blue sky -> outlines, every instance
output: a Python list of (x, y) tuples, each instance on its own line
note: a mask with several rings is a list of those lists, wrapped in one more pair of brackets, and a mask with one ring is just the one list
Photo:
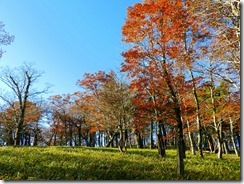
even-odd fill
[(125, 45), (122, 41), (121, 28), (124, 23), (126, 16), (126, 8), (133, 5), (138, 2), (142, 2), (139, 0), (98, 0), (93, 1), (89, 0), (0, 0), (0, 19), (5, 25), (5, 30), (15, 36), (14, 42), (10, 45), (2, 48), (6, 51), (0, 61), (0, 67), (7, 65), (12, 67), (21, 65), (23, 62), (34, 63), (34, 68), (45, 72), (37, 85), (41, 88), (47, 82), (54, 85), (47, 96), (58, 94), (62, 94), (71, 93), (82, 89), (76, 85), (76, 81), (81, 78), (85, 72), (93, 73), (99, 70), (106, 70), (119, 68), (122, 61), (121, 53)]

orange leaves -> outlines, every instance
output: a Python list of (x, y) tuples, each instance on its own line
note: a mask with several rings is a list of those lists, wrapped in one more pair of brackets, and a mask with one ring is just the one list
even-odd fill
[[(40, 107), (36, 104), (32, 102), (28, 101), (27, 101), (26, 105), (25, 116), (24, 122), (25, 124), (34, 122), (38, 122), (41, 116), (42, 116), (41, 107)], [(0, 121), (6, 121), (8, 123), (16, 121), (16, 117), (18, 114), (19, 102), (14, 102), (13, 106), (8, 108), (4, 111), (2, 112), (1, 117), (2, 120)]]
[(93, 90), (91, 89), (96, 89), (98, 86), (100, 81), (101, 82), (105, 80), (106, 80), (106, 75), (104, 71), (99, 71), (95, 74), (86, 73), (84, 74), (84, 78), (83, 80), (79, 80), (77, 81), (77, 85), (82, 86), (83, 86), (88, 89)]
[(101, 131), (101, 129), (113, 129), (122, 123), (126, 124), (130, 121), (132, 105), (131, 99), (131, 95), (128, 87), (126, 83), (113, 71), (107, 73), (103, 71), (98, 72), (93, 74), (86, 74), (80, 83), (81, 86), (85, 86), (86, 92), (86, 97), (84, 101), (88, 103), (86, 107), (87, 112), (91, 127), (93, 127), (94, 130), (99, 127)]

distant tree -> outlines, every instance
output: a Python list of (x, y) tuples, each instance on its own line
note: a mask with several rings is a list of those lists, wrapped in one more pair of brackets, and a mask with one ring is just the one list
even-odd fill
[(2, 45), (9, 45), (12, 41), (13, 43), (14, 37), (14, 36), (9, 34), (9, 33), (5, 31), (4, 26), (5, 26), (1, 21), (0, 23), (0, 59), (1, 59), (3, 52), (4, 52), (2, 48)]
[[(16, 127), (14, 131), (14, 145), (21, 145), (21, 136), (23, 133), (23, 127), (26, 115), (26, 109), (29, 101), (33, 98), (47, 91), (49, 87), (47, 87), (44, 89), (40, 91), (36, 91), (33, 87), (33, 86), (41, 76), (43, 72), (39, 72), (32, 67), (31, 65), (25, 64), (17, 68), (11, 69), (7, 67), (1, 70), (1, 73), (0, 80), (9, 90), (9, 92), (3, 93), (0, 94), (0, 98), (10, 106), (10, 107), (15, 109), (16, 115), (15, 124), (16, 122)], [(14, 105), (17, 100), (18, 104), (19, 105)]]
[[(38, 137), (42, 137), (40, 135), (40, 128), (38, 125), (38, 123), (42, 115), (41, 108), (40, 106), (35, 103), (28, 101), (27, 100), (26, 107), (26, 112), (23, 125), (23, 129), (20, 140), (22, 146), (23, 145), (31, 145), (31, 137), (33, 137), (33, 145), (36, 146), (38, 142)], [(2, 136), (3, 134), (3, 139), (7, 146), (8, 145), (14, 145), (14, 139), (13, 135), (18, 125), (16, 122), (18, 120), (19, 116), (18, 108), (19, 104), (18, 102), (13, 102), (12, 106), (7, 105), (9, 104), (4, 105), (9, 107), (5, 108), (0, 114), (0, 123), (2, 128), (1, 131)]]
[(132, 97), (127, 84), (120, 78), (113, 71), (106, 73), (103, 71), (99, 71), (94, 74), (85, 74), (83, 79), (78, 81), (78, 85), (84, 87), (89, 94), (93, 102), (90, 109), (93, 116), (94, 127), (99, 127), (108, 132), (110, 139), (107, 145), (110, 145), (115, 137), (116, 133), (118, 132), (120, 137), (118, 146), (120, 151), (122, 152), (126, 150), (126, 144), (128, 140), (128, 134), (129, 126), (132, 120), (133, 109), (132, 102)]

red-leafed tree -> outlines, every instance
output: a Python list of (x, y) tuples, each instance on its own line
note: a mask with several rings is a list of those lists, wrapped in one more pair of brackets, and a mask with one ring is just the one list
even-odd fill
[(126, 146), (128, 138), (128, 133), (129, 123), (131, 125), (133, 108), (131, 98), (131, 94), (126, 83), (121, 79), (112, 71), (108, 74), (102, 71), (100, 71), (94, 74), (85, 74), (83, 79), (78, 81), (78, 85), (83, 86), (92, 97), (93, 101), (93, 111), (97, 112), (92, 114), (97, 118), (96, 122), (93, 126), (98, 127), (98, 125), (105, 130), (109, 130), (106, 132), (110, 132), (114, 135), (110, 135), (111, 139), (109, 140), (109, 144), (112, 142), (115, 135), (118, 131), (120, 136), (119, 138), (119, 142), (118, 146), (120, 151), (126, 151)]
[[(40, 119), (42, 115), (42, 108), (38, 104), (28, 101), (26, 103), (26, 109), (22, 133), (20, 139), (20, 145), (31, 145), (31, 137), (33, 137), (33, 146), (36, 146), (41, 136), (40, 128), (38, 125)], [(18, 126), (19, 111), (18, 110), (18, 102), (14, 102), (11, 106), (1, 112), (1, 123), (0, 123), (2, 128), (1, 133), (3, 136), (3, 139), (5, 143), (6, 141), (6, 145), (14, 145), (14, 132)]]
[(186, 30), (186, 24), (184, 20), (187, 15), (182, 1), (178, 0), (172, 1), (158, 0), (156, 1), (146, 1), (143, 3), (136, 4), (132, 7), (128, 8), (126, 21), (122, 29), (123, 41), (129, 43), (133, 43), (133, 46), (122, 54), (126, 61), (122, 65), (122, 71), (128, 72), (128, 73), (132, 78), (138, 75), (143, 70), (147, 71), (149, 74), (161, 79), (161, 86), (158, 86), (159, 90), (161, 87), (167, 90), (168, 96), (168, 100), (173, 102), (173, 107), (174, 117), (177, 123), (176, 129), (177, 135), (177, 155), (178, 161), (177, 173), (181, 176), (184, 172), (184, 164), (183, 160), (184, 156), (184, 145), (182, 124), (179, 92), (180, 84), (185, 81), (181, 73), (174, 68), (176, 64), (176, 59), (182, 51), (183, 47), (182, 46), (183, 34)]

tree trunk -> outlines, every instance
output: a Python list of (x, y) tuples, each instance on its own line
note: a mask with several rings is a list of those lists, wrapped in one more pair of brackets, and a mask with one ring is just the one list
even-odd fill
[(240, 140), (240, 134), (237, 130), (236, 132), (236, 140), (239, 147), (239, 151), (241, 149)]
[(115, 131), (111, 137), (111, 135), (109, 132), (109, 139), (106, 145), (106, 147), (114, 147), (112, 146), (113, 144), (114, 138), (115, 138), (117, 133)]
[(222, 124), (221, 122), (217, 131), (217, 135), (218, 145), (218, 158), (221, 159), (222, 159), (223, 149), (222, 148), (223, 144), (222, 131)]
[(89, 137), (88, 146), (91, 147), (95, 147), (96, 138), (95, 137), (95, 133), (89, 133)]
[(167, 145), (166, 132), (164, 124), (161, 125), (161, 126), (163, 134), (163, 137), (164, 147), (166, 150)]
[(200, 157), (203, 157), (202, 144), (202, 129), (200, 117), (200, 107), (198, 98), (196, 90), (196, 85), (194, 80), (194, 76), (192, 71), (193, 70), (189, 69), (191, 77), (192, 83), (192, 85), (193, 89), (192, 89), (196, 105), (197, 119), (197, 123), (198, 139), (198, 149)]
[(101, 148), (103, 145), (103, 131), (99, 131), (100, 138), (99, 145)]
[(57, 138), (57, 132), (56, 134), (55, 132), (54, 137), (53, 145), (56, 146)]
[(211, 153), (214, 153), (214, 146), (213, 139), (211, 135), (212, 134), (207, 133), (208, 140), (209, 148)]
[(225, 154), (229, 154), (229, 151), (226, 139), (224, 142), (223, 140), (223, 149)]
[(130, 145), (127, 145), (131, 148), (132, 148), (132, 144), (131, 133), (129, 133), (128, 136), (128, 144)]
[(151, 121), (150, 126), (150, 149), (153, 149), (154, 147), (153, 133), (153, 121)]
[(166, 82), (168, 88), (171, 95), (171, 97), (174, 103), (174, 111), (176, 119), (177, 124), (176, 128), (177, 136), (177, 173), (179, 176), (183, 176), (184, 172), (184, 161), (185, 153), (183, 135), (183, 127), (181, 119), (181, 113), (179, 101), (177, 94), (173, 86), (169, 75), (166, 68), (166, 64), (165, 53), (162, 54), (164, 54), (163, 63), (162, 61), (163, 67), (163, 72)]
[(37, 130), (34, 134), (34, 139), (33, 146), (37, 146), (38, 144), (38, 132)]
[(191, 131), (189, 129), (189, 122), (187, 119), (187, 123), (188, 133), (190, 143), (191, 151), (193, 155), (196, 155), (196, 153), (195, 150), (196, 152), (193, 139), (193, 135)]
[(233, 122), (231, 117), (229, 117), (230, 127), (230, 133), (233, 146), (235, 153), (238, 157), (240, 156), (238, 151), (236, 145), (234, 137)]
[(67, 126), (67, 122), (65, 122), (64, 133), (65, 138), (64, 136), (65, 139), (65, 146), (67, 146), (68, 140)]
[(72, 125), (73, 124), (69, 123), (69, 146), (72, 146), (73, 144), (73, 134)]
[(78, 131), (78, 146), (81, 146), (82, 145), (81, 141), (82, 137), (81, 130), (81, 126), (79, 126), (77, 127)]
[(141, 148), (142, 150), (143, 146), (143, 142), (140, 131), (136, 130), (135, 132), (136, 140), (137, 148)]
[(14, 137), (14, 146), (20, 145), (19, 144), (20, 137), (19, 132), (19, 128), (18, 126), (15, 130)]
[(9, 146), (14, 145), (14, 140), (12, 135), (13, 131), (11, 130), (9, 130), (7, 134), (6, 145)]
[[(214, 127), (217, 134), (217, 139), (218, 143), (217, 148), (218, 146), (218, 158), (221, 159), (222, 159), (222, 142), (223, 144), (222, 135), (222, 119), (221, 121), (217, 123), (216, 111), (218, 110), (216, 110), (215, 99), (214, 88), (214, 84), (212, 70), (210, 70), (210, 84), (211, 84), (210, 88), (210, 92), (212, 107), (213, 112), (212, 113)], [(210, 68), (212, 68), (212, 64), (210, 64)]]
[(177, 129), (177, 164), (178, 162), (177, 167), (177, 174), (181, 176), (183, 176), (184, 172), (184, 162), (185, 152), (184, 148), (183, 131), (182, 124), (179, 113), (180, 111), (178, 107), (174, 109), (176, 110), (174, 111), (179, 112), (175, 114), (178, 114)]
[(162, 121), (158, 121), (160, 122), (156, 122), (157, 126), (157, 142), (158, 152), (158, 156), (163, 157), (167, 154), (166, 153), (163, 139), (161, 125)]
[(126, 151), (126, 145), (125, 141), (126, 143), (125, 131), (121, 126), (120, 129), (120, 136), (119, 143), (118, 148), (119, 146), (119, 151), (122, 152)]

